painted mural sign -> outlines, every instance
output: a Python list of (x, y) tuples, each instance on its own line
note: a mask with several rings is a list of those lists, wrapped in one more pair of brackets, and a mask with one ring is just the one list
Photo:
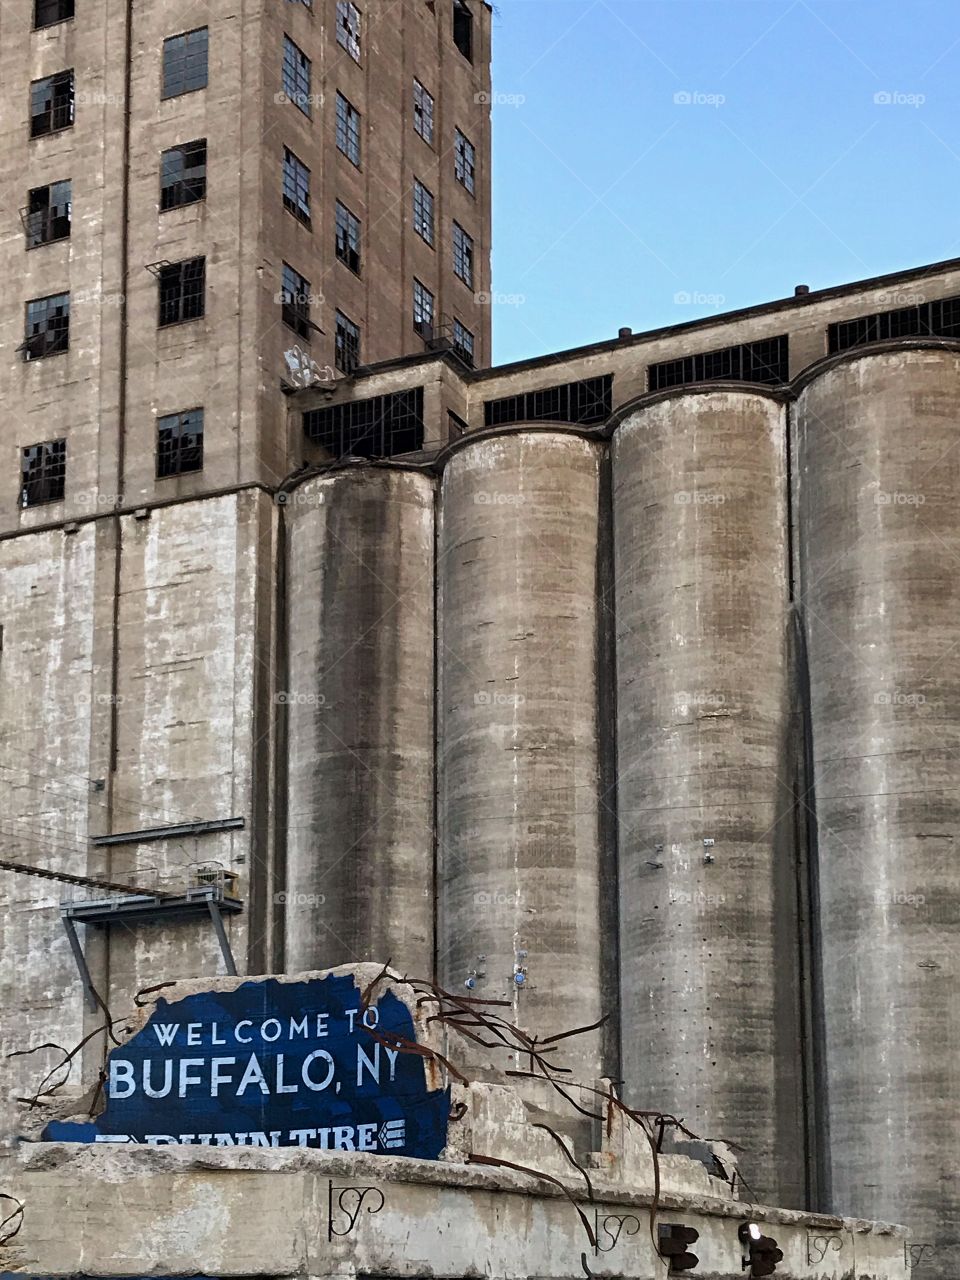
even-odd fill
[(423, 1058), (398, 1047), (417, 1038), (409, 1008), (389, 989), (364, 1011), (352, 975), (335, 974), (293, 983), (270, 979), (246, 983), (231, 991), (204, 991), (170, 1003), (161, 998), (145, 1026), (107, 1058), (106, 1109), (91, 1123), (50, 1122), (42, 1135), (50, 1141), (278, 1147), (293, 1146), (437, 1159), (445, 1145), (450, 1106), (449, 1089), (428, 1090)]

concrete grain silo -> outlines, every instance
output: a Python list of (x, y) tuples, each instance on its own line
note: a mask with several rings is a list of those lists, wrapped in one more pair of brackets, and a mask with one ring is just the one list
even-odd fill
[(794, 841), (790, 783), (788, 655), (789, 609), (785, 411), (777, 395), (739, 385), (671, 393), (623, 413), (612, 443), (616, 628), (621, 984), (624, 1078), (629, 1099), (637, 1106), (663, 1108), (702, 1136), (729, 1138), (745, 1147), (740, 1167), (753, 1194), (793, 1206), (804, 1198)]
[[(571, 431), (532, 427), (469, 439), (448, 458), (443, 475), (438, 549), (439, 623), (439, 864), (441, 871), (438, 959), (440, 975), (452, 989), (486, 998), (509, 998), (518, 1022), (543, 1036), (592, 1023), (615, 1003), (615, 951), (609, 911), (614, 907), (607, 831), (610, 806), (602, 776), (600, 676), (603, 635), (600, 601), (603, 555), (599, 521), (603, 448)], [(563, 1043), (563, 1057), (579, 1079), (592, 1083), (604, 1070), (603, 1035), (595, 1033)]]
[(960, 1145), (960, 990), (958, 850), (960, 839), (960, 650), (957, 627), (960, 616), (960, 347), (931, 341), (889, 345), (832, 359), (805, 376), (796, 406), (798, 590), (807, 636), (819, 843), (825, 1079), (833, 1210), (906, 1223), (926, 1275), (955, 1276), (960, 1208), (957, 1150)]
[(353, 960), (391, 961), (399, 971), (426, 978), (433, 973), (434, 869), (434, 478), (395, 467), (355, 466), (304, 482), (289, 494), (285, 507), (288, 656), (282, 691), (288, 736), (285, 968), (292, 973)]

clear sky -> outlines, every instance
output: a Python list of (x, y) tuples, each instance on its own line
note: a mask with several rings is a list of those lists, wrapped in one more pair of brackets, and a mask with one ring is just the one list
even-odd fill
[(960, 0), (499, 0), (494, 14), (494, 353), (498, 363), (614, 337), (622, 325), (639, 331), (791, 295), (796, 284), (825, 287), (960, 255)]

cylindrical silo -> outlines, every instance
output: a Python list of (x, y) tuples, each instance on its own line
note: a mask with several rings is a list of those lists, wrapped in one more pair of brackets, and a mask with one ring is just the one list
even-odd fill
[(285, 968), (289, 972), (350, 962), (391, 960), (396, 970), (420, 978), (432, 977), (434, 957), (434, 481), (431, 476), (394, 467), (355, 466), (306, 481), (290, 493), (285, 507), (288, 656), (283, 691), (288, 730), (285, 904)]
[(796, 881), (790, 762), (789, 601), (785, 410), (774, 393), (739, 386), (672, 393), (627, 413), (614, 433), (612, 462), (615, 572), (621, 982), (624, 1089), (634, 1105), (672, 1112), (700, 1136), (727, 1139), (742, 1146), (741, 1171), (752, 1194), (776, 1204), (800, 1205), (804, 1195)]
[(957, 944), (960, 927), (960, 552), (960, 349), (949, 344), (918, 343), (850, 354), (814, 373), (796, 404), (798, 589), (807, 634), (819, 855), (826, 1080), (832, 1206), (836, 1211), (904, 1223), (913, 1230), (912, 1264), (923, 1263), (922, 1275), (956, 1276), (960, 1226), (960, 955)]
[[(613, 892), (603, 846), (608, 798), (602, 793), (600, 663), (603, 641), (599, 604), (603, 555), (599, 519), (603, 447), (571, 431), (523, 429), (469, 441), (449, 458), (443, 474), (438, 548), (440, 685), (439, 692), (439, 863), (441, 874), (438, 968), (447, 985), (460, 993), (511, 1001), (513, 1018), (543, 1037), (594, 1022), (613, 1001), (616, 953), (602, 926)], [(563, 1042), (562, 1059), (579, 1079), (591, 1084), (603, 1073), (603, 1036), (595, 1033)]]

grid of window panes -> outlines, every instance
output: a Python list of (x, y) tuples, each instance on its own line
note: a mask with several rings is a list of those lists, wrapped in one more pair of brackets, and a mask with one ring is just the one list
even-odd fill
[(361, 263), (361, 225), (359, 219), (344, 205), (337, 200), (335, 208), (336, 230), (336, 256), (352, 271), (359, 274)]
[(156, 472), (158, 479), (201, 470), (203, 465), (204, 412), (201, 407), (157, 418), (157, 443)]
[(432, 145), (434, 134), (434, 98), (418, 80), (414, 80), (414, 106), (413, 111), (414, 129), (427, 143)]
[(458, 319), (454, 318), (453, 325), (453, 349), (464, 361), (472, 366), (474, 362), (475, 341), (473, 333), (464, 326)]
[(21, 450), (20, 507), (25, 508), (62, 500), (65, 492), (66, 456), (66, 439), (37, 443)]
[(311, 334), (310, 307), (311, 283), (285, 261), (282, 265), (281, 307), (282, 320), (300, 336), (309, 341)]
[(476, 154), (475, 147), (461, 131), (457, 128), (455, 139), (455, 175), (457, 179), (466, 189), (470, 194), (475, 194), (476, 160)]
[(75, 118), (75, 102), (74, 71), (71, 69), (32, 83), (31, 88), (31, 137), (43, 136), (72, 126)]
[(935, 336), (960, 338), (960, 297), (954, 296), (830, 324), (828, 331), (829, 352), (834, 353), (867, 343), (914, 336)]
[(351, 56), (359, 63), (361, 59), (361, 14), (357, 6), (350, 0), (337, 0), (337, 42), (348, 51)]
[(433, 333), (434, 303), (434, 294), (416, 278), (413, 287), (413, 317), (414, 327), (417, 333), (426, 338), (432, 337)]
[(309, 411), (303, 413), (303, 429), (313, 443), (327, 450), (335, 457), (354, 456), (378, 458), (410, 453), (422, 449), (424, 436), (423, 405), (423, 387)]
[(466, 284), (472, 287), (473, 281), (474, 243), (472, 238), (459, 223), (453, 222), (453, 262), (455, 274)]
[(162, 98), (166, 99), (204, 88), (208, 82), (208, 29), (205, 27), (167, 38), (163, 45), (163, 75)]
[(30, 190), (28, 197), (28, 205), (24, 213), (24, 221), (27, 238), (27, 247), (32, 248), (69, 237), (71, 233), (72, 205), (70, 179)]
[(311, 60), (288, 36), (284, 35), (282, 69), (282, 79), (284, 96), (301, 110), (306, 116), (311, 116)]
[(190, 204), (204, 199), (206, 194), (206, 167), (207, 145), (204, 138), (170, 148), (161, 154), (161, 211)]
[(28, 301), (26, 308), (26, 322), (25, 341), (22, 348), (25, 361), (30, 361), (67, 351), (69, 347), (70, 295), (65, 293)]
[(415, 230), (429, 246), (434, 246), (434, 196), (419, 180), (415, 179), (413, 196), (414, 226)]
[(335, 363), (337, 368), (348, 374), (353, 373), (360, 363), (360, 328), (338, 309), (335, 319)]
[(199, 257), (162, 266), (158, 272), (159, 288), (159, 325), (163, 327), (203, 317), (205, 310), (205, 257)]
[(351, 160), (353, 164), (359, 167), (361, 161), (360, 112), (338, 91), (336, 99), (336, 147)]
[(41, 29), (70, 19), (75, 16), (75, 0), (35, 0), (34, 7), (34, 29)]
[(778, 385), (787, 381), (789, 376), (788, 335), (780, 335), (774, 338), (747, 343), (651, 365), (648, 370), (648, 387), (651, 391), (668, 389), (675, 386), (708, 381), (744, 381), (770, 385)]
[(484, 402), (485, 426), (507, 425), (518, 422), (552, 421), (586, 425), (602, 423), (609, 417), (612, 410), (612, 394), (613, 374)]
[(282, 190), (284, 206), (305, 224), (310, 225), (311, 218), (310, 207), (310, 170), (288, 149), (284, 147)]

